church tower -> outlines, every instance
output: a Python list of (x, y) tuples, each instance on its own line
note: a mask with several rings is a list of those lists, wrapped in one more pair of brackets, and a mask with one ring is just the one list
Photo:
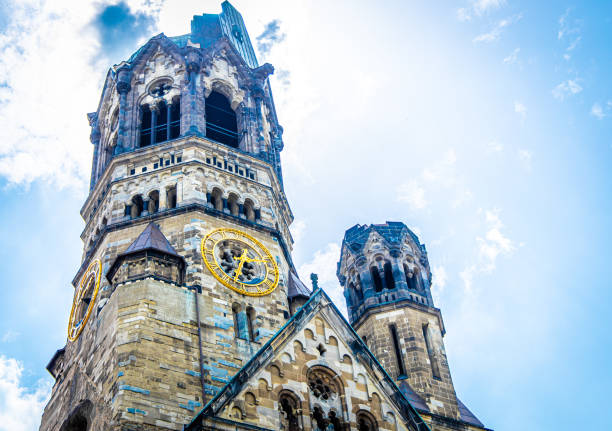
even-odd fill
[(384, 224), (356, 225), (345, 232), (337, 274), (344, 291), (350, 323), (406, 396), (434, 430), (459, 429), (457, 425), (483, 427), (482, 423), (466, 408), (456, 396), (444, 347), (443, 339), (445, 330), (440, 310), (435, 307), (431, 293), (431, 274), (425, 246), (420, 243), (416, 235), (401, 222), (388, 222)]
[(57, 351), (47, 367), (56, 380), (40, 429), (52, 431), (180, 429), (286, 323), (293, 297), (302, 298), (307, 292), (292, 270), (290, 223), (294, 220), (283, 190), (280, 158), (283, 142), (268, 78), (274, 68), (269, 64), (259, 65), (241, 15), (225, 0), (221, 13), (193, 17), (190, 34), (174, 37), (157, 34), (128, 59), (109, 69), (97, 110), (88, 115), (94, 153), (89, 194), (80, 212), (86, 224), (81, 236), (84, 243), (82, 261), (73, 282), (75, 290), (66, 346)]

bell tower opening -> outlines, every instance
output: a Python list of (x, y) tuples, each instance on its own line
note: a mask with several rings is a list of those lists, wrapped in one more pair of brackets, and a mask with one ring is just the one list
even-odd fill
[(206, 130), (206, 136), (215, 141), (234, 148), (238, 148), (238, 139), (236, 114), (232, 108), (227, 98), (219, 92), (212, 91), (210, 95), (205, 98)]

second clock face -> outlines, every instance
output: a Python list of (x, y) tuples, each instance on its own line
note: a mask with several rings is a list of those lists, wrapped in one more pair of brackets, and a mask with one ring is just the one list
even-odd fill
[(278, 267), (273, 257), (266, 247), (250, 235), (235, 229), (223, 228), (212, 231), (202, 241), (201, 250), (204, 261), (207, 267), (211, 272), (222, 284), (239, 293), (250, 296), (262, 296), (271, 293), (277, 286), (279, 279)]

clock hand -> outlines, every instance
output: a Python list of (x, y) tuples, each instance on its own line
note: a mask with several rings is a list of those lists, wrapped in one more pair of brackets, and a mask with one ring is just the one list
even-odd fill
[(239, 260), (239, 264), (237, 269), (236, 270), (234, 278), (234, 281), (237, 281), (242, 272), (242, 269), (245, 262), (248, 259), (247, 254), (247, 250), (243, 249), (242, 255), (238, 258), (234, 257), (235, 260)]

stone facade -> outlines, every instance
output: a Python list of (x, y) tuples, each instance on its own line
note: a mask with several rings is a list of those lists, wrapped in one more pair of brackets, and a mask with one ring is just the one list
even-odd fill
[[(228, 2), (222, 2), (222, 14), (193, 17), (191, 34), (177, 37), (155, 36), (128, 59), (109, 70), (97, 112), (88, 115), (94, 149), (90, 193), (80, 212), (86, 224), (81, 236), (84, 246), (81, 265), (74, 278), (76, 310), (92, 310), (78, 321), (80, 335), (58, 350), (47, 367), (56, 380), (39, 429), (46, 431), (171, 430), (245, 429), (270, 430), (371, 430), (483, 429), (479, 422), (466, 420), (466, 409), (455, 396), (442, 341), (444, 326), (429, 292), (430, 275), (424, 248), (402, 223), (375, 230), (361, 242), (360, 227), (344, 246), (338, 272), (346, 293), (350, 325), (322, 290), (311, 291), (299, 280), (291, 258), (293, 240), (288, 228), (294, 219), (283, 189), (280, 155), (283, 144), (268, 78), (273, 66), (258, 64), (241, 16)], [(228, 287), (209, 271), (200, 251), (204, 237), (221, 227), (242, 232), (267, 249), (279, 282), (269, 295), (246, 296)], [(89, 278), (92, 263), (100, 260), (102, 277), (97, 295), (79, 295), (81, 280)], [(401, 369), (391, 351), (391, 325), (404, 361)], [(389, 241), (389, 233), (403, 239)]]

